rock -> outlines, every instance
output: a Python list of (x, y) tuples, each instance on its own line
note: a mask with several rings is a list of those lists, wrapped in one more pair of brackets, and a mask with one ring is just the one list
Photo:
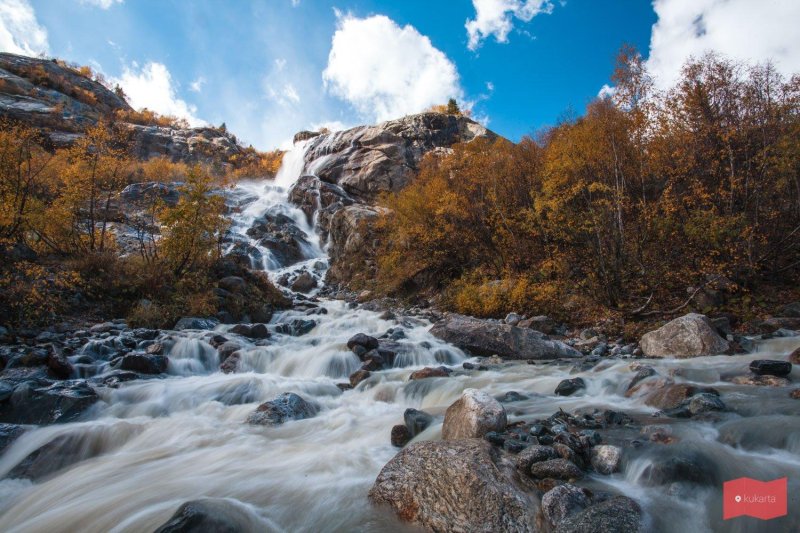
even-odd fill
[(145, 349), (145, 353), (149, 355), (162, 355), (164, 351), (164, 346), (160, 343), (155, 343), (150, 345)]
[(529, 495), (516, 484), (499, 451), (481, 439), (466, 439), (457, 441), (430, 441), (415, 443), (404, 448), (382, 469), (369, 493), (370, 500), (375, 504), (389, 506), (402, 520), (432, 531), (487, 531), (506, 532), (535, 531), (534, 507)]
[(440, 366), (435, 368), (433, 367), (426, 367), (422, 369), (412, 372), (408, 380), (416, 380), (429, 378), (436, 377), (448, 377), (451, 371), (445, 367)]
[(323, 236), (327, 236), (330, 229), (330, 219), (335, 212), (354, 203), (353, 199), (338, 185), (324, 182), (315, 176), (306, 175), (300, 177), (290, 189), (288, 196), (289, 201), (300, 208), (306, 216), (308, 222), (312, 223), (316, 217), (317, 226)]
[(799, 388), (792, 390), (790, 393), (790, 398), (795, 399), (800, 399), (800, 388)]
[(284, 267), (295, 264), (306, 258), (304, 251), (309, 247), (308, 235), (298, 227), (296, 222), (282, 206), (273, 206), (263, 215), (255, 220), (246, 232), (249, 237), (257, 240), (259, 244), (269, 250), (269, 257), (273, 266)]
[(361, 369), (356, 371), (349, 376), (349, 381), (350, 385), (354, 388), (361, 382), (365, 380), (371, 376), (371, 372), (367, 370)]
[(293, 319), (287, 323), (280, 323), (275, 326), (275, 331), (278, 333), (294, 336), (302, 336), (309, 332), (316, 327), (317, 322), (313, 320), (299, 319)]
[(268, 339), (271, 335), (268, 328), (265, 324), (260, 323), (254, 324), (251, 328), (250, 337), (256, 339)]
[(722, 482), (714, 458), (710, 457), (705, 453), (690, 449), (676, 449), (674, 446), (664, 448), (652, 459), (652, 463), (643, 470), (638, 482), (646, 486), (658, 486), (681, 482), (711, 487), (716, 487)]
[(411, 437), (414, 437), (429, 427), (433, 421), (433, 417), (426, 412), (411, 408), (407, 408), (404, 413), (404, 420), (406, 427), (408, 427)]
[(156, 355), (129, 354), (122, 357), (119, 367), (120, 370), (124, 370), (136, 372), (144, 374), (157, 374), (166, 373), (168, 366), (168, 359), (166, 356)]
[(290, 287), (292, 291), (306, 293), (308, 293), (312, 290), (317, 287), (317, 280), (312, 274), (307, 271), (303, 271), (292, 283)]
[(780, 314), (782, 317), (800, 318), (800, 302), (793, 302), (786, 305), (781, 309)]
[(562, 357), (581, 357), (580, 352), (561, 342), (547, 339), (545, 335), (537, 331), (450, 313), (445, 319), (437, 323), (429, 332), (433, 335), (475, 355), (485, 356), (498, 355), (506, 359), (519, 360), (554, 359)]
[(517, 326), (523, 318), (518, 314), (516, 313), (509, 313), (504, 320), (504, 323), (513, 326)]
[(224, 362), (235, 352), (241, 349), (242, 347), (238, 342), (234, 341), (226, 341), (217, 348), (220, 362)]
[(622, 457), (622, 449), (613, 445), (599, 445), (593, 447), (591, 451), (591, 464), (594, 470), (602, 474), (609, 475), (619, 471)]
[(555, 527), (565, 519), (581, 511), (590, 505), (590, 498), (587, 490), (568, 483), (557, 486), (543, 495), (541, 502), (541, 510), (544, 518), (551, 526)]
[(738, 376), (731, 379), (731, 383), (742, 385), (766, 386), (777, 387), (783, 387), (791, 385), (791, 381), (787, 378), (768, 375), (758, 376), (753, 374), (745, 376)]
[(561, 381), (556, 388), (554, 392), (556, 395), (563, 396), (569, 396), (573, 394), (578, 391), (586, 388), (586, 384), (582, 378), (578, 377), (579, 378), (566, 379)]
[(693, 313), (672, 320), (657, 330), (647, 333), (641, 338), (640, 345), (645, 355), (651, 357), (674, 357), (681, 358), (722, 354), (728, 351), (730, 347), (728, 342), (718, 335), (713, 326), (706, 316)]
[(21, 425), (0, 423), (0, 455), (4, 453), (7, 448), (20, 436), (25, 432), (25, 428)]
[(60, 382), (51, 385), (32, 381), (17, 384), (11, 395), (6, 401), (0, 402), (0, 423), (23, 424), (45, 424), (71, 422), (77, 420), (93, 405), (98, 401), (98, 397), (93, 388), (86, 383), (81, 381), (69, 382)]
[(313, 417), (318, 411), (317, 407), (308, 402), (298, 395), (293, 393), (284, 393), (273, 400), (263, 403), (252, 413), (247, 417), (247, 423), (255, 425), (278, 425), (291, 420), (300, 420)]
[(215, 328), (219, 324), (218, 320), (211, 318), (184, 317), (177, 322), (173, 329), (176, 330), (210, 330)]
[(632, 533), (643, 531), (642, 511), (639, 505), (632, 499), (624, 496), (617, 496), (593, 505), (578, 513), (563, 520), (556, 529), (556, 533), (617, 533), (621, 532)]
[(502, 405), (487, 393), (476, 389), (465, 389), (459, 399), (447, 408), (442, 429), (442, 439), (447, 440), (452, 440), (470, 438), (482, 438), (488, 431), (503, 431), (507, 423), (506, 413)]
[(780, 377), (786, 377), (792, 372), (792, 363), (787, 361), (775, 360), (753, 360), (749, 366), (750, 370), (755, 374), (761, 376), (768, 375)]
[(557, 458), (531, 464), (530, 472), (531, 476), (536, 479), (553, 479), (567, 481), (572, 481), (581, 479), (584, 475), (580, 468), (570, 461), (562, 458)]
[(74, 372), (73, 367), (65, 355), (53, 345), (51, 345), (50, 352), (48, 356), (46, 364), (51, 374), (58, 379), (69, 379)]
[(532, 464), (552, 459), (556, 459), (560, 457), (553, 447), (549, 446), (535, 444), (530, 446), (529, 446), (518, 454), (516, 458), (516, 464), (518, 469), (523, 472), (528, 473)]
[(413, 438), (407, 426), (403, 424), (393, 426), (391, 430), (390, 441), (393, 446), (402, 448)]
[(519, 327), (531, 329), (547, 334), (552, 334), (556, 332), (557, 324), (554, 320), (544, 315), (536, 316), (531, 318), (522, 320), (517, 324)]
[(722, 411), (726, 410), (726, 406), (718, 396), (710, 393), (699, 393), (689, 399), (687, 407), (692, 416), (713, 411)]
[(642, 366), (638, 368), (627, 389), (629, 391), (635, 387), (638, 383), (647, 378), (656, 375), (655, 369), (649, 366)]
[(365, 270), (365, 259), (374, 256), (374, 224), (380, 215), (386, 212), (385, 208), (355, 204), (342, 207), (330, 216), (328, 249), (330, 262), (330, 268), (327, 275), (330, 279), (344, 283), (350, 282), (354, 275)]
[(225, 358), (220, 364), (219, 368), (224, 374), (234, 373), (238, 371), (241, 358), (241, 355), (239, 351), (235, 351)]
[(719, 396), (718, 392), (710, 388), (699, 389), (693, 385), (683, 384), (667, 384), (667, 385), (652, 392), (644, 399), (647, 405), (661, 409), (673, 409), (678, 407), (686, 400), (700, 392), (705, 392)]
[(504, 403), (510, 403), (522, 401), (529, 399), (529, 397), (523, 394), (519, 393), (515, 391), (510, 391), (497, 398), (499, 402)]
[(794, 364), (800, 364), (800, 348), (799, 348), (795, 350), (789, 355), (789, 361)]
[(266, 531), (272, 529), (252, 511), (243, 505), (233, 500), (212, 498), (205, 498), (187, 502), (181, 505), (168, 521), (156, 529), (155, 533), (238, 533), (254, 531)]
[(352, 337), (347, 341), (347, 348), (353, 350), (355, 346), (361, 346), (367, 351), (379, 348), (379, 341), (375, 338), (362, 333), (358, 333)]

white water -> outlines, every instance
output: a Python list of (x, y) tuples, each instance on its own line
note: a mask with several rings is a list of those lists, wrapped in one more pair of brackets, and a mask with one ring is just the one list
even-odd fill
[[(74, 463), (35, 482), (7, 478), (0, 482), (0, 531), (52, 532), (151, 531), (167, 520), (181, 503), (203, 497), (226, 498), (250, 518), (254, 531), (398, 531), (406, 526), (368, 504), (366, 495), (377, 474), (396, 451), (389, 443), (390, 427), (401, 422), (407, 407), (423, 409), (437, 417), (437, 422), (416, 439), (439, 438), (443, 412), (467, 387), (481, 388), (494, 395), (518, 390), (531, 398), (506, 405), (511, 420), (547, 417), (559, 409), (613, 409), (644, 418), (656, 411), (637, 399), (623, 396), (633, 373), (627, 360), (608, 360), (587, 371), (576, 372), (571, 365), (509, 365), (486, 371), (458, 371), (451, 377), (408, 382), (409, 373), (423, 366), (448, 364), (458, 369), (465, 355), (429, 335), (429, 324), (414, 319), (384, 320), (375, 312), (351, 308), (343, 302), (322, 300), (326, 315), (307, 316), (296, 310), (275, 316), (274, 323), (296, 318), (317, 319), (318, 326), (302, 337), (276, 335), (263, 346), (238, 337), (246, 345), (239, 374), (220, 374), (216, 352), (207, 342), (215, 332), (165, 333), (161, 341), (169, 347), (170, 377), (124, 383), (117, 389), (99, 388), (102, 399), (88, 421), (33, 429), (24, 434), (0, 458), (0, 477), (4, 477), (25, 457), (57, 437), (73, 436)], [(676, 380), (716, 387), (735, 414), (730, 418), (776, 413), (787, 415), (782, 428), (790, 445), (755, 449), (737, 448), (718, 442), (719, 430), (710, 422), (663, 419), (656, 422), (672, 425), (681, 446), (706, 449), (727, 479), (747, 475), (762, 479), (790, 475), (790, 508), (796, 508), (800, 476), (800, 402), (788, 398), (787, 390), (733, 385), (722, 379), (743, 371), (751, 359), (767, 356), (781, 358), (800, 342), (796, 339), (777, 339), (764, 344), (762, 354), (648, 362), (665, 375), (677, 372)], [(724, 526), (719, 519), (719, 488), (664, 491), (664, 487), (644, 488), (639, 477), (654, 460), (649, 450), (632, 459), (624, 471), (609, 477), (596, 476), (588, 480), (602, 490), (616, 490), (639, 500), (651, 517), (650, 529), (661, 531), (712, 531)], [(236, 233), (246, 239), (245, 229), (266, 210), (281, 205), (310, 237), (309, 261), (289, 268), (299, 268), (325, 255), (301, 212), (286, 203), (286, 190), (302, 171), (302, 145), (288, 155), (275, 183), (251, 182), (239, 185), (239, 198), (254, 197), (237, 218)], [(360, 363), (344, 344), (357, 331), (379, 336), (391, 328), (402, 328), (407, 350), (397, 361), (410, 366), (379, 372), (344, 394), (337, 387)], [(318, 416), (273, 427), (250, 426), (243, 421), (258, 404), (291, 390), (321, 407)], [(582, 376), (588, 384), (584, 394), (563, 398), (551, 394), (561, 379)], [(754, 521), (736, 531), (769, 531)], [(270, 270), (269, 253), (264, 249), (264, 266)], [(623, 432), (618, 439), (638, 438)]]

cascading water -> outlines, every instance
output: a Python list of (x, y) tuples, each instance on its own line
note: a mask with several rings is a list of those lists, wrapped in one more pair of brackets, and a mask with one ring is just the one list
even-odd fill
[[(167, 378), (123, 382), (116, 388), (98, 387), (101, 399), (85, 421), (35, 428), (23, 434), (0, 458), (0, 531), (151, 531), (167, 520), (181, 503), (204, 497), (223, 498), (258, 531), (399, 531), (406, 526), (368, 503), (367, 492), (381, 468), (397, 451), (389, 444), (390, 427), (402, 421), (405, 408), (425, 409), (438, 420), (415, 439), (439, 438), (443, 411), (467, 388), (479, 388), (495, 395), (520, 390), (529, 398), (506, 406), (511, 421), (546, 417), (559, 410), (612, 409), (645, 418), (656, 410), (624, 394), (632, 374), (629, 361), (611, 358), (586, 371), (569, 364), (501, 365), (482, 372), (455, 371), (451, 377), (409, 381), (409, 373), (425, 365), (460, 365), (466, 355), (430, 335), (427, 322), (412, 318), (393, 319), (337, 301), (320, 300), (321, 310), (312, 315), (298, 308), (276, 315), (273, 324), (312, 319), (317, 323), (303, 336), (276, 333), (267, 343), (241, 337), (220, 326), (216, 331), (162, 332), (159, 338), (171, 360)], [(645, 471), (663, 458), (651, 446), (633, 453), (621, 474), (591, 477), (589, 481), (599, 490), (616, 490), (637, 499), (650, 517), (649, 529), (660, 531), (714, 531), (722, 528), (719, 481), (745, 475), (764, 480), (789, 475), (791, 495), (800, 489), (800, 403), (769, 387), (735, 385), (722, 379), (757, 358), (781, 358), (800, 343), (797, 338), (766, 341), (755, 355), (648, 361), (660, 372), (678, 381), (717, 388), (735, 412), (722, 427), (706, 421), (665, 419), (678, 443), (667, 452), (684, 451), (704, 458), (713, 474), (706, 486), (648, 487)], [(275, 182), (242, 182), (232, 196), (240, 207), (232, 233), (235, 242), (245, 243), (261, 254), (261, 266), (275, 275), (326, 259), (320, 243), (304, 214), (287, 202), (287, 190), (303, 171), (305, 146), (300, 143), (287, 155)], [(374, 373), (354, 389), (342, 392), (338, 386), (361, 362), (346, 346), (347, 339), (359, 331), (379, 337), (389, 330), (403, 346), (394, 368)], [(302, 260), (287, 268), (279, 267), (270, 250), (247, 232), (259, 216), (276, 211), (289, 217), (308, 237)], [(317, 416), (269, 428), (243, 423), (258, 404), (286, 392), (294, 392), (319, 405)], [(219, 332), (241, 344), (239, 373), (227, 374), (217, 371), (218, 356), (210, 341)], [(43, 463), (35, 480), (14, 478), (14, 468), (39, 449), (64, 462)], [(551, 393), (562, 378), (581, 376), (587, 384), (585, 393), (562, 398)], [(624, 428), (608, 434), (610, 442), (640, 438), (636, 431)], [(104, 342), (93, 342), (83, 348), (93, 353), (108, 349)], [(736, 531), (766, 531), (754, 520)], [(779, 420), (767, 420), (760, 415), (779, 412)]]

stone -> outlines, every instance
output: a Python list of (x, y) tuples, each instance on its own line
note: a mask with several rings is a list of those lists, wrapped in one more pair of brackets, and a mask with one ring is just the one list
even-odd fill
[(619, 471), (622, 458), (622, 449), (617, 446), (611, 445), (599, 445), (593, 447), (591, 451), (591, 464), (595, 471), (602, 474), (609, 475)]
[(231, 355), (241, 349), (242, 347), (238, 342), (234, 341), (226, 341), (217, 348), (219, 359), (221, 362), (225, 362)]
[(211, 318), (182, 317), (175, 325), (173, 329), (178, 330), (211, 330), (220, 324), (218, 320)]
[(547, 334), (552, 334), (556, 332), (557, 324), (554, 320), (544, 315), (536, 316), (531, 318), (522, 320), (517, 324), (519, 327), (531, 329)]
[(578, 513), (564, 519), (556, 528), (555, 533), (635, 533), (643, 531), (642, 509), (634, 500), (625, 496), (616, 496), (590, 506)]
[(580, 357), (580, 352), (561, 342), (548, 339), (545, 335), (534, 330), (455, 314), (450, 314), (436, 324), (429, 332), (439, 338), (475, 355), (482, 356), (498, 355), (504, 358), (514, 360), (532, 360)]
[(465, 389), (459, 399), (447, 408), (442, 429), (442, 439), (447, 440), (452, 440), (470, 438), (482, 438), (488, 431), (503, 431), (507, 423), (506, 413), (502, 405), (487, 393), (476, 389)]
[(782, 377), (788, 376), (792, 370), (792, 363), (787, 361), (775, 360), (753, 360), (749, 366), (750, 370), (755, 374), (760, 376), (767, 375)]
[(372, 504), (388, 506), (402, 520), (431, 531), (478, 531), (511, 532), (535, 531), (535, 507), (528, 493), (519, 487), (499, 450), (481, 439), (466, 439), (455, 441), (425, 441), (408, 445), (383, 467), (369, 493)]
[(392, 426), (390, 438), (390, 441), (393, 446), (403, 448), (412, 438), (411, 433), (407, 426), (403, 424)]
[(661, 409), (673, 409), (678, 407), (686, 400), (700, 392), (704, 392), (717, 395), (718, 397), (718, 392), (710, 388), (705, 388), (701, 389), (695, 386), (687, 384), (668, 384), (652, 392), (645, 397), (645, 402), (647, 405)]
[(544, 518), (551, 526), (555, 527), (564, 520), (588, 507), (591, 503), (588, 491), (586, 489), (567, 483), (553, 488), (542, 496), (541, 505), (541, 510)]
[(411, 437), (414, 437), (429, 427), (433, 423), (433, 418), (430, 414), (423, 411), (411, 408), (407, 408), (404, 413), (404, 420), (406, 427), (408, 427)]
[(578, 377), (579, 378), (566, 379), (561, 381), (556, 388), (554, 392), (556, 395), (563, 396), (569, 396), (580, 390), (587, 388), (585, 382), (582, 378)]
[(260, 323), (252, 325), (250, 333), (250, 337), (256, 339), (268, 339), (271, 335), (267, 326), (263, 323)]
[(517, 326), (522, 319), (522, 317), (518, 314), (513, 312), (508, 314), (504, 320), (505, 324), (508, 324), (512, 326)]
[(312, 274), (307, 271), (303, 271), (292, 283), (290, 286), (291, 290), (297, 292), (308, 293), (312, 290), (317, 287), (317, 280)]
[(412, 372), (408, 380), (416, 380), (429, 378), (436, 377), (448, 377), (451, 371), (445, 367), (426, 367), (422, 369)]
[(167, 356), (157, 355), (129, 354), (122, 357), (119, 367), (120, 370), (132, 371), (144, 374), (157, 374), (166, 373), (168, 366), (168, 360)]
[(584, 475), (580, 468), (570, 461), (562, 458), (557, 458), (544, 461), (533, 463), (529, 470), (532, 477), (536, 479), (547, 479), (547, 478), (566, 481), (572, 481), (582, 479)]
[(789, 361), (793, 364), (800, 364), (800, 348), (798, 348), (792, 352), (789, 356)]
[(800, 388), (799, 388), (792, 390), (790, 393), (790, 398), (795, 399), (800, 399)]
[(155, 343), (150, 345), (145, 349), (145, 353), (149, 355), (162, 355), (164, 351), (164, 346), (160, 343)]
[(718, 334), (707, 317), (699, 314), (690, 313), (669, 322), (657, 330), (646, 333), (640, 340), (640, 346), (646, 356), (653, 357), (671, 357), (682, 358), (723, 354), (728, 351), (730, 347), (729, 343)]
[(560, 457), (553, 447), (549, 446), (533, 444), (519, 453), (516, 458), (516, 464), (518, 469), (523, 472), (529, 472), (532, 464), (552, 459), (556, 459)]
[(727, 409), (724, 403), (717, 395), (702, 392), (693, 396), (688, 400), (688, 404), (686, 407), (692, 416), (713, 411), (723, 411)]
[(379, 348), (379, 341), (375, 338), (362, 333), (358, 333), (350, 338), (347, 342), (347, 348), (353, 350), (355, 346), (360, 346), (367, 351)]
[(53, 345), (51, 345), (49, 354), (46, 363), (50, 373), (52, 375), (58, 379), (68, 379), (74, 374), (74, 368), (65, 355)]
[(187, 502), (181, 505), (166, 523), (162, 524), (154, 533), (238, 533), (254, 531), (265, 531), (273, 529), (247, 507), (233, 500), (212, 498), (206, 498)]
[(82, 381), (58, 382), (53, 385), (33, 381), (19, 383), (14, 387), (13, 392), (7, 400), (0, 403), (0, 423), (21, 424), (45, 424), (71, 422), (80, 419), (99, 399), (97, 394), (91, 386)]
[(751, 374), (746, 376), (738, 376), (731, 379), (731, 383), (742, 385), (766, 386), (777, 387), (785, 387), (791, 385), (791, 381), (787, 378), (768, 375), (764, 375), (760, 376)]
[(371, 376), (371, 372), (367, 370), (361, 369), (356, 371), (349, 376), (349, 381), (350, 385), (354, 388), (361, 382), (365, 380)]
[(252, 413), (247, 417), (247, 423), (254, 425), (279, 425), (292, 420), (300, 420), (310, 418), (316, 415), (318, 411), (317, 407), (296, 394), (292, 393), (284, 393), (273, 400), (263, 403)]
[(633, 389), (638, 383), (647, 378), (656, 375), (655, 369), (649, 366), (641, 366), (637, 368), (636, 373), (628, 386), (627, 390)]
[(522, 401), (529, 399), (528, 396), (515, 391), (510, 391), (497, 398), (501, 403), (510, 403)]
[(652, 460), (651, 464), (644, 468), (638, 481), (645, 486), (658, 486), (681, 482), (711, 487), (717, 487), (722, 481), (714, 458), (707, 455), (706, 453), (690, 449), (675, 449), (679, 445), (663, 448)]

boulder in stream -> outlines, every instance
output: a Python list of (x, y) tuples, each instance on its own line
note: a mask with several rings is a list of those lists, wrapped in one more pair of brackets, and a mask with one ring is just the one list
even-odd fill
[(469, 438), (481, 438), (490, 431), (502, 431), (506, 428), (507, 420), (505, 409), (499, 402), (486, 392), (475, 389), (465, 389), (459, 399), (449, 406), (445, 414), (441, 437), (445, 440), (453, 440)]
[(633, 500), (625, 496), (616, 496), (592, 505), (560, 522), (556, 528), (556, 533), (616, 533), (620, 532), (631, 533), (643, 531), (642, 514), (641, 507)]
[(730, 346), (728, 342), (719, 335), (709, 320), (705, 315), (690, 313), (669, 322), (660, 328), (645, 334), (640, 341), (640, 346), (645, 356), (654, 357), (670, 357), (683, 358), (723, 354), (729, 350)]
[(760, 376), (767, 375), (782, 377), (786, 377), (791, 373), (792, 367), (792, 363), (788, 361), (774, 360), (753, 360), (749, 366), (750, 370), (755, 374)]
[(298, 395), (293, 393), (285, 393), (273, 400), (263, 403), (252, 413), (247, 417), (247, 423), (254, 425), (278, 425), (291, 420), (298, 420), (310, 418), (316, 415), (318, 410), (316, 406), (307, 401)]
[(154, 533), (237, 533), (255, 531), (263, 531), (273, 529), (250, 509), (241, 503), (226, 499), (206, 498), (183, 503), (176, 511), (169, 520), (158, 528)]

